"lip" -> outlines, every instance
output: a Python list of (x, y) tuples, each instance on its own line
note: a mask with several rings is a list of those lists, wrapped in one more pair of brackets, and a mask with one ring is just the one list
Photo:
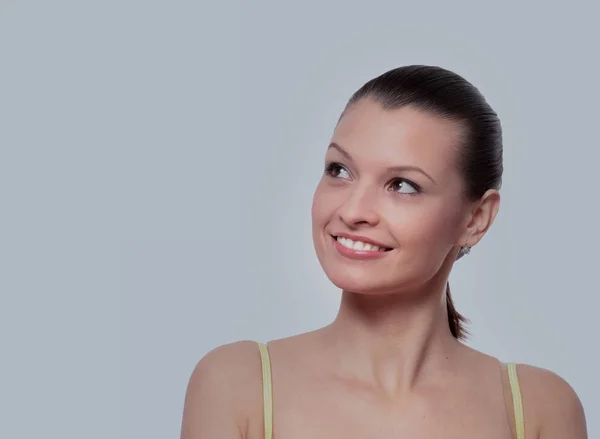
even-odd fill
[(390, 248), (379, 244), (375, 241), (353, 235), (344, 234), (330, 235), (333, 241), (333, 245), (339, 254), (347, 258), (357, 260), (370, 260), (382, 258), (387, 255), (388, 251), (357, 250), (347, 248), (337, 241), (336, 237), (338, 236), (348, 238), (353, 240), (365, 242), (385, 248)]

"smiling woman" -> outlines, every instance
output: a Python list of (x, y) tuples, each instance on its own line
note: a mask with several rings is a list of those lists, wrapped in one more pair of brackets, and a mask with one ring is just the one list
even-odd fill
[(351, 97), (336, 126), (326, 154), (324, 172), (316, 189), (312, 209), (313, 242), (319, 261), (330, 281), (343, 291), (338, 317), (325, 328), (264, 344), (247, 340), (218, 347), (201, 359), (190, 378), (183, 417), (182, 438), (314, 439), (387, 437), (422, 438), (483, 437), (495, 439), (586, 439), (585, 417), (577, 395), (563, 379), (546, 370), (526, 365), (507, 364), (464, 345), (466, 319), (455, 310), (447, 282), (453, 265), (484, 237), (499, 211), (502, 170), (502, 136), (499, 118), (474, 86), (453, 72), (434, 66), (409, 66), (394, 69), (366, 83)]

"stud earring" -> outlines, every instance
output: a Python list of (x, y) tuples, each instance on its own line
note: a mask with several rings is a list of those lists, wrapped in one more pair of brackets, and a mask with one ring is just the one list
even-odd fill
[(469, 254), (471, 250), (471, 247), (467, 245), (466, 245), (462, 247), (462, 254), (465, 255)]

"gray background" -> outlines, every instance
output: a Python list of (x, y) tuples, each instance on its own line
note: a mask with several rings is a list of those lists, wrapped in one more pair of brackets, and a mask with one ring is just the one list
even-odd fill
[(598, 300), (598, 120), (599, 78), (597, 8), (580, 3), (559, 6), (541, 2), (375, 2), (177, 1), (5, 1), (0, 3), (0, 289), (1, 293), (0, 438), (178, 438), (186, 383), (197, 360), (216, 345), (242, 339), (269, 340), (324, 326), (335, 317), (340, 295), (322, 273), (313, 252), (310, 229), (311, 195), (322, 171), (324, 151), (337, 118), (350, 94), (367, 80), (391, 68), (412, 63), (437, 64), (458, 72), (479, 87), (502, 118), (505, 134), (505, 175), (501, 211), (491, 231), (469, 256), (457, 264), (451, 279), (458, 309), (472, 319), (471, 345), (500, 358), (549, 368), (566, 378), (580, 395), (587, 413), (590, 437), (600, 436), (600, 392), (597, 332)]

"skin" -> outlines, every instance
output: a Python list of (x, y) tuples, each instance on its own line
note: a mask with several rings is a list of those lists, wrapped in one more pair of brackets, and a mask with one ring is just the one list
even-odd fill
[[(312, 209), (314, 246), (319, 260), (329, 279), (343, 291), (339, 313), (331, 325), (306, 333), (268, 343), (272, 363), (274, 402), (274, 438), (307, 439), (396, 437), (401, 438), (452, 438), (479, 437), (503, 439), (515, 438), (509, 395), (500, 361), (470, 348), (452, 337), (446, 317), (445, 286), (461, 245), (475, 246), (490, 228), (499, 209), (500, 197), (497, 191), (489, 190), (477, 201), (466, 200), (464, 182), (457, 164), (462, 126), (409, 107), (386, 111), (376, 102), (366, 98), (345, 112), (334, 132), (325, 160), (330, 163), (316, 190)], [(191, 376), (186, 395), (182, 429), (182, 439), (264, 439), (260, 356), (255, 342), (243, 341), (218, 347), (201, 359)], [(587, 437), (583, 408), (573, 389), (560, 377), (544, 369), (519, 364), (518, 369), (525, 410), (526, 438), (557, 439), (583, 439)], [(335, 249), (332, 234), (348, 233), (374, 239), (390, 249), (382, 258), (367, 261), (347, 259)]]

